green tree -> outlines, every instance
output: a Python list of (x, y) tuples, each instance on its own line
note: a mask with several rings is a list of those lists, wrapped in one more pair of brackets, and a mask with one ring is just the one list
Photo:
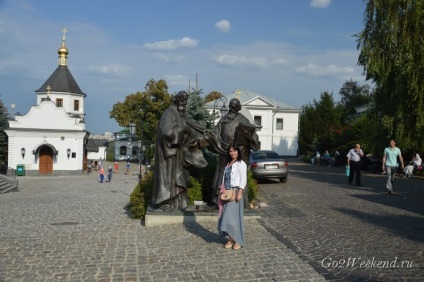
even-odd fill
[(313, 103), (303, 106), (300, 116), (299, 148), (301, 153), (308, 153), (308, 151), (313, 151), (317, 150), (322, 151), (326, 149), (332, 150), (336, 146), (335, 137), (335, 133), (339, 133), (342, 126), (342, 121), (341, 108), (339, 104), (335, 102), (332, 93), (326, 92), (321, 93), (319, 101), (313, 100)]
[(127, 95), (123, 102), (118, 102), (113, 105), (112, 111), (109, 112), (110, 118), (114, 118), (120, 126), (128, 127), (131, 122), (136, 123), (136, 134), (138, 138), (141, 138), (146, 145), (147, 153), (150, 159), (153, 157), (153, 150), (150, 145), (155, 144), (158, 125), (162, 114), (172, 103), (172, 96), (168, 92), (168, 87), (165, 81), (163, 80), (156, 81), (152, 79), (147, 82), (145, 87), (145, 91)]
[(349, 115), (355, 114), (356, 112), (355, 108), (359, 106), (370, 104), (373, 101), (372, 96), (371, 87), (366, 84), (361, 86), (358, 82), (351, 80), (345, 82), (339, 92), (341, 96), (341, 101), (340, 103), (346, 116)]
[(8, 128), (8, 112), (2, 101), (0, 99), (0, 164), (6, 164), (7, 162), (8, 144), (8, 140), (7, 135), (4, 130)]
[(389, 137), (396, 138), (402, 149), (424, 151), (424, 110), (424, 67), (423, 31), (424, 27), (424, 1), (408, 0), (395, 0), (391, 1), (381, 0), (368, 0), (364, 16), (364, 29), (356, 35), (360, 54), (357, 63), (362, 66), (367, 79), (373, 80), (376, 86), (375, 97), (375, 109), (372, 118), (379, 121), (380, 134), (375, 136), (380, 139), (374, 142), (382, 142), (386, 144)]
[(205, 96), (205, 99), (206, 103), (216, 100), (224, 96), (221, 92), (215, 91), (213, 91), (211, 92)]
[(213, 117), (204, 106), (206, 104), (206, 100), (201, 97), (202, 90), (197, 90), (193, 89), (189, 94), (189, 97), (187, 105), (187, 118), (203, 126), (207, 129), (212, 129), (213, 125)]

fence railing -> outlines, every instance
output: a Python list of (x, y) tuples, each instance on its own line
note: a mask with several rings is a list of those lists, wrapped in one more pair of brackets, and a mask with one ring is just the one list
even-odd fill
[(14, 180), (16, 180), (16, 170), (4, 164), (1, 164), (0, 167), (0, 174), (4, 175)]

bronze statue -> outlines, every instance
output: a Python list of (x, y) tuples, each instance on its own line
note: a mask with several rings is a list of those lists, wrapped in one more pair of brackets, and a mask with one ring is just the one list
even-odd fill
[(199, 144), (200, 148), (207, 147), (213, 152), (219, 154), (217, 165), (211, 189), (210, 201), (209, 204), (217, 204), (218, 198), (219, 186), (222, 182), (223, 175), (226, 164), (227, 148), (234, 143), (239, 145), (243, 161), (248, 162), (250, 155), (250, 151), (259, 149), (259, 141), (258, 136), (255, 131), (255, 125), (251, 124), (248, 119), (239, 112), (241, 109), (241, 102), (235, 98), (230, 100), (228, 114), (220, 119), (220, 120), (213, 130), (213, 131), (199, 138)]
[(189, 168), (194, 167), (198, 168), (205, 167), (207, 163), (198, 147), (197, 140), (203, 131), (200, 127), (188, 121), (185, 114), (188, 97), (188, 93), (184, 91), (180, 91), (174, 98), (173, 103), (163, 114), (160, 120), (157, 132), (153, 186), (153, 195), (151, 205), (152, 209), (161, 209), (167, 211), (178, 209), (183, 210), (187, 208), (188, 201), (187, 196), (187, 184), (189, 180)]

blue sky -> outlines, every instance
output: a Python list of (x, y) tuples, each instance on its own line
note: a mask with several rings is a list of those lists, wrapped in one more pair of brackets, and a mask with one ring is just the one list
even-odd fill
[(144, 90), (145, 85), (150, 79), (167, 81), (170, 93), (188, 89), (189, 83), (194, 87), (197, 73), (199, 87), (205, 95), (215, 90), (227, 95), (239, 89), (248, 90), (270, 97), (289, 105), (299, 107), (319, 98), (323, 91), (333, 92), (336, 100), (340, 98), (338, 92), (346, 80), (352, 79), (364, 85), (363, 69), (357, 66), (358, 53), (355, 39), (352, 35), (361, 31), (363, 27), (364, 2), (360, 0), (186, 0), (158, 0), (152, 1), (130, 0), (75, 0), (69, 1), (45, 0), (40, 1), (20, 0), (0, 0), (0, 98), (9, 110), (12, 103), (16, 106), (15, 111), (24, 114), (36, 103), (36, 91), (58, 66), (57, 49), (61, 46), (62, 30), (66, 26), (66, 45), (69, 49), (68, 66), (82, 91), (88, 95), (85, 100), (86, 128), (92, 134), (117, 131), (123, 129), (108, 115), (114, 104), (124, 100), (127, 95)]

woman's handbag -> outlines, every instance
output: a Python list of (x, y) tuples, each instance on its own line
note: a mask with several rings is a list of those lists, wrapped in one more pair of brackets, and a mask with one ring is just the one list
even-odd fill
[(229, 190), (224, 190), (220, 195), (220, 199), (223, 201), (234, 201), (236, 197), (236, 191), (235, 189), (231, 189)]

